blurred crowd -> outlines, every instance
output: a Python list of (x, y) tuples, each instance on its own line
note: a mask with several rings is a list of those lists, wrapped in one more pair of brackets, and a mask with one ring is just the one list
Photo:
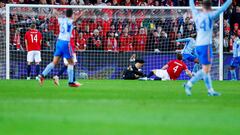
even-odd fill
[[(174, 42), (177, 39), (196, 36), (196, 29), (189, 11), (185, 10), (118, 10), (104, 9), (84, 10), (74, 9), (76, 14), (82, 13), (81, 18), (75, 23), (74, 34), (74, 38), (77, 46), (77, 50), (83, 51), (86, 50), (101, 50), (118, 52), (121, 51), (125, 52), (130, 51), (152, 51), (156, 52), (167, 51), (174, 51), (182, 49), (184, 45)], [(43, 36), (43, 50), (53, 50), (56, 39), (59, 32), (57, 17), (51, 16), (53, 10), (49, 8), (16, 8), (11, 10), (10, 20), (11, 26), (11, 39), (12, 49), (24, 50), (23, 36), (32, 22), (36, 23)], [(188, 0), (104, 0), (35, 0), (1, 0), (0, 5), (0, 27), (2, 23), (2, 31), (4, 31), (3, 27), (5, 24), (5, 3), (28, 4), (34, 4), (75, 5), (91, 5), (112, 6), (116, 6), (120, 5), (125, 6), (188, 6)], [(232, 49), (232, 42), (231, 35), (237, 32), (240, 37), (240, 2), (234, 0), (233, 5), (224, 13), (224, 51), (229, 53)], [(219, 44), (219, 23), (215, 22), (214, 32), (215, 31), (213, 39), (214, 48), (217, 52)], [(225, 0), (213, 0), (213, 4), (217, 6), (222, 4)], [(196, 0), (195, 4), (200, 6), (201, 0)], [(56, 9), (63, 14), (65, 9)]]

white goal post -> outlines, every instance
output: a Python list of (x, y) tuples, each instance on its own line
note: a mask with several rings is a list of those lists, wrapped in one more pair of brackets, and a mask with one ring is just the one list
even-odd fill
[[(37, 5), (17, 4), (6, 4), (6, 49), (6, 59), (6, 79), (11, 79), (11, 74), (10, 76), (11, 69), (10, 71), (11, 65), (11, 61), (10, 57), (11, 49), (10, 51), (11, 37), (10, 32), (12, 31), (10, 30), (11, 24), (11, 19), (10, 21), (11, 9), (14, 8), (26, 8), (24, 7), (31, 8), (51, 8), (49, 9), (56, 8), (60, 8), (67, 9), (65, 8), (82, 9), (87, 9), (91, 10), (100, 9), (105, 9), (120, 10), (118, 9), (125, 10), (162, 10), (160, 11), (169, 10), (175, 10), (176, 12), (179, 10), (189, 10), (190, 12), (190, 8), (188, 7), (162, 7), (142, 6), (87, 6), (67, 5)], [(218, 69), (218, 75), (217, 75), (219, 80), (223, 80), (223, 15), (222, 13), (219, 19), (218, 31), (219, 35), (218, 34), (219, 40), (219, 50), (218, 57), (219, 59), (217, 63), (218, 63)], [(218, 9), (218, 7), (214, 7), (214, 9)], [(161, 16), (161, 14), (158, 14), (158, 16)], [(163, 51), (162, 53), (168, 53)]]

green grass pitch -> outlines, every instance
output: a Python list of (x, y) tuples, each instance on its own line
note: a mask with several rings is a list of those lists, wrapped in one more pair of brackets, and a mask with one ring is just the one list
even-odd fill
[(208, 97), (203, 82), (197, 83), (193, 90), (193, 96), (189, 97), (186, 96), (182, 87), (183, 81), (170, 81), (166, 82), (156, 81), (134, 81), (112, 80), (85, 80), (80, 82), (84, 85), (79, 88), (68, 88), (65, 80), (61, 82), (61, 86), (58, 87), (54, 86), (52, 81), (47, 80), (41, 88), (36, 81), (16, 80), (0, 80), (0, 135), (71, 135), (75, 134), (84, 135), (237, 135), (240, 131), (240, 83), (228, 81), (214, 81), (214, 88), (223, 94), (219, 97)]

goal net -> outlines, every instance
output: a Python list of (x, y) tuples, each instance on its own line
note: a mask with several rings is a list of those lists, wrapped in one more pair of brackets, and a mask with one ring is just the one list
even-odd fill
[[(145, 74), (154, 69), (159, 69), (169, 61), (176, 58), (176, 53), (181, 51), (184, 47), (184, 43), (177, 43), (176, 40), (181, 38), (194, 37), (196, 33), (195, 25), (192, 19), (191, 10), (187, 7), (127, 7), (89, 6), (70, 6), (48, 5), (7, 5), (7, 20), (6, 24), (7, 28), (6, 36), (0, 32), (1, 38), (0, 42), (2, 50), (7, 50), (5, 47), (5, 37), (6, 39), (6, 46), (10, 51), (5, 53), (1, 51), (1, 63), (0, 68), (6, 69), (6, 75), (1, 71), (1, 77), (9, 76), (12, 79), (25, 79), (27, 74), (26, 70), (27, 62), (27, 54), (24, 39), (24, 35), (32, 23), (36, 24), (38, 30), (42, 33), (43, 39), (41, 51), (42, 62), (41, 63), (41, 72), (46, 65), (52, 61), (55, 45), (59, 31), (59, 25), (56, 17), (52, 15), (53, 9), (64, 15), (66, 8), (72, 8), (75, 14), (81, 14), (80, 19), (74, 23), (76, 52), (77, 56), (76, 73), (77, 78), (100, 79), (121, 79), (123, 71), (132, 63), (132, 58), (143, 59), (145, 63), (142, 70)], [(218, 80), (221, 74), (219, 67), (221, 67), (219, 59), (219, 53), (220, 37), (220, 26), (222, 21), (217, 20), (214, 25), (214, 40), (219, 42), (214, 42), (214, 57), (212, 75), (213, 79)], [(51, 77), (56, 74), (64, 64), (62, 62), (48, 75)], [(194, 63), (186, 61), (188, 68), (192, 71)], [(190, 79), (183, 72), (179, 79)], [(32, 65), (32, 77), (35, 77), (35, 67)], [(65, 72), (62, 78), (68, 76)]]

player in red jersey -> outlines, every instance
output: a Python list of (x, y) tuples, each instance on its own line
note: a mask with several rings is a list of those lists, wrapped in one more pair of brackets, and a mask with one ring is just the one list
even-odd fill
[(36, 28), (36, 24), (31, 24), (30, 28), (31, 29), (27, 31), (25, 35), (25, 41), (26, 49), (28, 53), (27, 54), (27, 80), (30, 80), (31, 67), (31, 63), (35, 62), (36, 68), (36, 79), (38, 79), (38, 76), (40, 71), (40, 67), (39, 65), (41, 61), (41, 54), (40, 50), (41, 50), (42, 39), (42, 35)]
[(155, 75), (161, 80), (175, 80), (179, 77), (183, 70), (184, 71), (185, 71), (187, 75), (191, 77), (192, 75), (191, 71), (189, 70), (188, 69), (186, 65), (182, 60), (182, 54), (178, 53), (177, 55), (177, 59), (175, 60), (173, 60), (169, 62), (160, 69), (152, 70), (147, 77), (148, 78), (149, 78), (154, 75)]
[[(70, 40), (70, 44), (72, 49), (73, 55), (74, 66), (75, 64), (76, 66), (77, 60), (77, 58), (75, 50), (76, 50), (76, 45), (79, 39), (78, 36), (79, 38), (78, 33), (76, 27), (72, 30), (72, 34)], [(60, 76), (66, 71), (68, 66), (68, 62), (66, 58), (62, 59), (64, 60), (64, 67), (62, 67), (60, 71), (59, 70), (58, 74), (53, 77), (54, 84), (58, 86), (60, 85), (59, 82), (59, 76)], [(75, 65), (74, 67), (74, 74), (73, 78), (74, 77), (73, 79), (74, 83), (78, 83), (78, 84), (80, 83), (76, 82), (75, 73)]]

